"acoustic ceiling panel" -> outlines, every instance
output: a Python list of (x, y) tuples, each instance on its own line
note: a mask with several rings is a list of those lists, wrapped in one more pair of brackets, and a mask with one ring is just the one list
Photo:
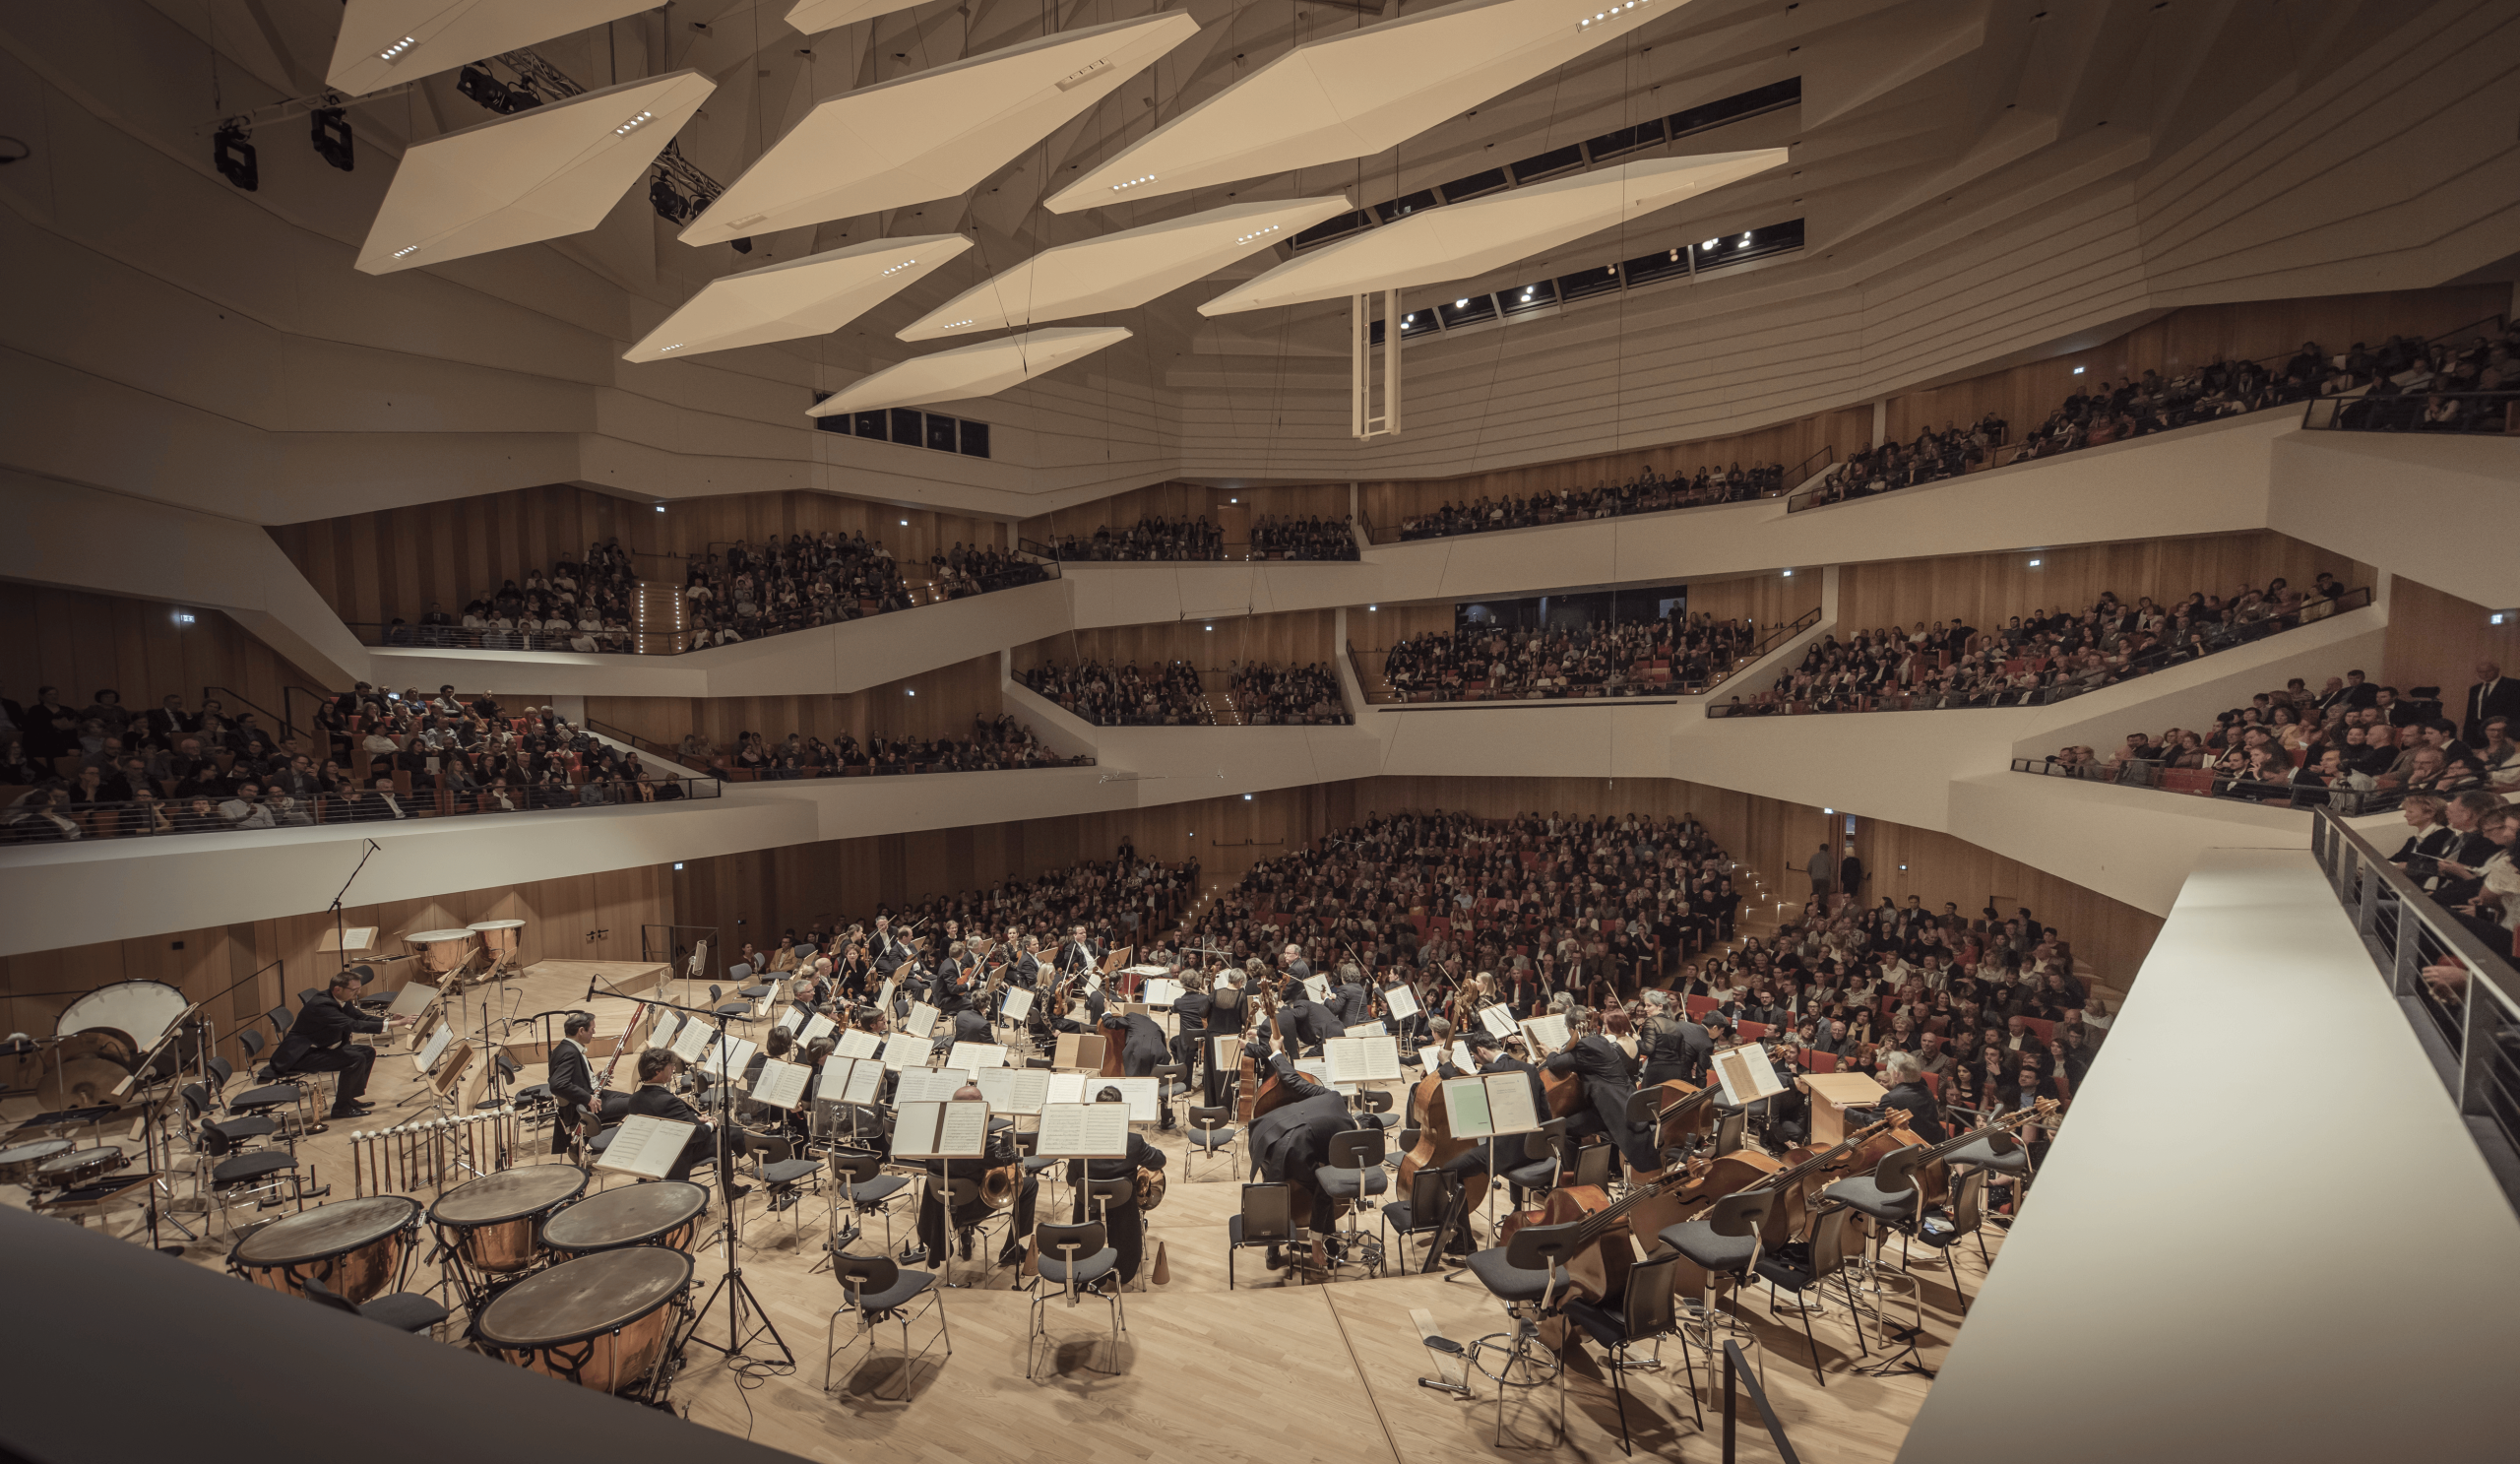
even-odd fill
[(1065, 327), (1038, 330), (914, 358), (871, 374), (809, 409), (808, 415), (820, 417), (846, 413), (990, 396), (1130, 338), (1133, 333), (1121, 327)]
[(1200, 314), (1210, 316), (1342, 297), (1397, 286), (1437, 284), (1489, 271), (1778, 166), (1788, 159), (1788, 149), (1768, 150), (1637, 161), (1437, 208), (1302, 254), (1200, 306)]
[(1683, 0), (1467, 0), (1298, 46), (1115, 155), (1046, 201), (1051, 211), (1063, 213), (1374, 155), (1684, 5)]
[(380, 275), (588, 230), (601, 222), (716, 86), (698, 71), (685, 71), (612, 87), (482, 123), (412, 147), (401, 161), (357, 261), (359, 271)]
[(1019, 153), (1085, 111), (1127, 78), (1198, 32), (1196, 21), (1178, 12), (1059, 33), (835, 97), (816, 106), (737, 178), (679, 237), (688, 245), (707, 244), (964, 194)]
[(971, 247), (969, 237), (951, 234), (873, 240), (714, 280), (624, 354), (623, 360), (643, 362), (830, 333), (922, 278)]
[(1048, 249), (962, 293), (898, 334), (903, 341), (928, 340), (1133, 307), (1197, 280), (1252, 252), (1286, 240), (1311, 224), (1352, 208), (1344, 195), (1324, 198), (1240, 204)]
[(653, 8), (653, 0), (346, 0), (327, 77), (328, 85), (352, 96), (438, 72)]
[(919, 0), (799, 0), (786, 16), (787, 24), (800, 32), (814, 34), (862, 20), (915, 7)]

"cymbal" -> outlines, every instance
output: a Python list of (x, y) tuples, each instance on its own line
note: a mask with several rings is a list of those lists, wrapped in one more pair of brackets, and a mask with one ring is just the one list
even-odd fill
[(8, 1087), (19, 1092), (32, 1092), (47, 1112), (95, 1106), (122, 1107), (126, 1100), (113, 1092), (130, 1076), (130, 1067), (114, 1056), (122, 1045), (109, 1033), (78, 1034), (52, 1050), (12, 1058), (8, 1064)]

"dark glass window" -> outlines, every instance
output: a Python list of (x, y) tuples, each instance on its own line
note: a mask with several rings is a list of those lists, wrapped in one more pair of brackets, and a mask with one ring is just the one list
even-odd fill
[(1525, 183), (1582, 166), (1585, 160), (1581, 144), (1570, 145), (1516, 161), (1510, 166), (1517, 183)]
[(890, 441), (905, 445), (920, 445), (925, 441), (922, 413), (911, 409), (895, 408), (890, 410)]
[(1414, 213), (1440, 206), (1433, 190), (1427, 189), (1374, 205), (1374, 210), (1381, 223), (1389, 223)]
[(1492, 168), (1442, 185), (1440, 190), (1446, 202), (1458, 202), (1508, 187), (1510, 182), (1503, 168)]
[(990, 457), (989, 424), (971, 420), (963, 420), (960, 424), (960, 451), (964, 455), (985, 459)]
[(1368, 215), (1361, 211), (1336, 216), (1297, 233), (1291, 242), (1292, 249), (1300, 250), (1342, 237), (1367, 225), (1371, 220)]
[(1656, 118), (1632, 127), (1622, 129), (1588, 140), (1583, 146), (1590, 158), (1596, 161), (1659, 144), (1664, 139), (1664, 119)]
[(1801, 79), (1797, 77), (1712, 101), (1671, 115), (1668, 120), (1670, 135), (1673, 139), (1798, 103), (1801, 95)]
[(853, 414), (853, 430), (856, 437), (882, 440), (888, 436), (887, 417), (885, 412), (878, 411)]

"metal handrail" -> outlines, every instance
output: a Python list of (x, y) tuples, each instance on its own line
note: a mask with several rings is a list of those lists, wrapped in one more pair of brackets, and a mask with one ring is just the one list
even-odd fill
[(2287, 811), (2299, 811), (2320, 806), (2331, 807), (2344, 817), (2356, 817), (2392, 810), (2402, 804), (2408, 790), (2328, 788), (2229, 776), (2200, 768), (2212, 776), (2208, 787), (2194, 790), (2171, 789), (2161, 784), (2161, 774), (2173, 770), (2170, 762), (2152, 759), (2127, 759), (2118, 764), (2120, 772), (2108, 776), (2089, 776), (2090, 771), (2106, 772), (2106, 764), (2067, 766), (2052, 758), (2011, 758), (2011, 772), (2138, 788), (2183, 796), (2215, 797), (2235, 795), (2270, 806), (2265, 799), (2285, 798)]
[(2332, 812), (2320, 808), (2311, 829), (2312, 854), (2452, 1099), (2466, 1128), (2514, 1208), (2520, 1208), (2520, 984), (2507, 953), (2496, 952), (2447, 912), (2373, 845)]
[[(40, 814), (44, 807), (61, 814), (80, 826), (79, 840), (166, 837), (205, 833), (259, 832), (228, 827), (215, 809), (228, 798), (204, 795), (187, 797), (46, 804), (32, 808), (24, 799), (0, 812), (0, 845), (64, 842), (72, 838)], [(573, 802), (561, 808), (501, 809), (481, 806), (486, 789), (464, 794), (393, 791), (405, 820), (358, 818), (352, 806), (367, 794), (326, 794), (297, 806), (306, 810), (307, 823), (279, 824), (279, 828), (517, 813), (566, 811), (588, 805)], [(638, 781), (653, 786), (681, 785), (685, 799), (723, 796), (723, 781), (715, 777), (650, 776)], [(188, 805), (204, 800), (213, 805), (208, 814), (192, 812)], [(159, 813), (169, 821), (169, 828), (155, 827)], [(103, 824), (94, 820), (97, 814), (113, 815)]]
[(1781, 485), (1778, 491), (1764, 496), (1791, 496), (1793, 490), (1807, 480), (1817, 472), (1835, 463), (1836, 453), (1833, 445), (1824, 445), (1807, 458), (1788, 469), (1781, 478)]
[[(1370, 541), (1376, 545), (1471, 536), (1481, 534), (1520, 532), (1595, 521), (1593, 513), (1585, 512), (1575, 517), (1543, 523), (1516, 525), (1493, 529), (1479, 527), (1453, 533), (1420, 536), (1417, 539), (1409, 539), (1404, 527), (1395, 526), (1374, 531)], [(1640, 509), (1607, 515), (1614, 519), (1690, 512), (1730, 506), (1780, 496), (1786, 491), (1783, 487), (1735, 497), (1729, 495), (1708, 501)]]
[(631, 746), (635, 751), (649, 752), (661, 757), (677, 758), (681, 756), (678, 749), (651, 741), (635, 733), (591, 717), (582, 718), (582, 725), (589, 732)]
[[(2469, 392), (2439, 392), (2424, 388), (2388, 396), (2374, 396), (2366, 392), (2314, 399), (2306, 405), (2301, 425), (2306, 430), (2433, 433), (2456, 435), (2520, 435), (2520, 391)], [(2499, 405), (2503, 410), (2496, 414), (2480, 413), (2466, 424), (2449, 425), (2405, 419), (2410, 409), (2417, 413), (2434, 399)], [(2361, 419), (2350, 422), (2346, 419), (2358, 408), (2377, 408), (2386, 406), (2397, 410), (2365, 412)]]
[[(2108, 684), (2112, 685), (2255, 643), (2273, 635), (2371, 605), (2375, 594), (2370, 587), (2354, 587), (2333, 601), (2304, 603), (2303, 613), (2248, 622), (2243, 634), (2229, 644), (2198, 651), (2189, 646), (2162, 646), (2131, 661), (2128, 673)], [(1787, 703), (1762, 703), (1735, 708), (1711, 704), (1705, 709), (1708, 717), (1794, 715), (1868, 715), (1887, 712), (1970, 710), (2012, 710), (2025, 707), (2053, 705), (2097, 689), (2074, 686), (2043, 686), (2019, 699), (1997, 703), (1972, 703), (1954, 707), (1910, 705), (1796, 711)], [(2326, 604), (2330, 608), (2315, 616), (2306, 613), (2312, 604)]]
[(294, 734), (285, 714), (277, 714), (228, 687), (221, 685), (204, 685), (203, 698), (205, 703), (215, 691), (267, 719), (273, 724), (275, 735), (283, 740)]

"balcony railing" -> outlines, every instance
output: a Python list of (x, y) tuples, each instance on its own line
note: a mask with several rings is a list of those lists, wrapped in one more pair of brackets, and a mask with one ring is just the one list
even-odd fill
[(2319, 399), (2308, 404), (2301, 424), (2308, 430), (2365, 431), (2464, 435), (2520, 435), (2520, 391), (2444, 393), (2410, 391), (2396, 394)]
[(2171, 794), (2235, 799), (2263, 805), (2300, 810), (2325, 806), (2348, 818), (2386, 811), (2400, 807), (2408, 791), (2402, 788), (2362, 790), (2252, 779), (2220, 773), (2210, 768), (2178, 768), (2166, 761), (2142, 759), (2073, 764), (2050, 758), (2012, 758), (2012, 772), (2149, 789)]
[(2515, 980), (2511, 932), (2500, 930), (2492, 943), (2436, 902), (2405, 871), (2331, 811), (2320, 809), (2311, 828), (2311, 852), (2453, 1102), (2479, 1151), (2516, 1208), (2520, 1208), (2520, 980)]
[(384, 824), (415, 819), (514, 814), (722, 796), (723, 787), (719, 778), (649, 777), (635, 782), (593, 781), (584, 785), (552, 784), (501, 789), (412, 791), (407, 788), (351, 794), (329, 794), (302, 800), (280, 796), (245, 804), (221, 796), (176, 796), (126, 801), (69, 801), (67, 795), (37, 790), (21, 796), (0, 817), (0, 844), (53, 843), (309, 827), (342, 823)]
[[(1882, 712), (2018, 708), (2052, 705), (2092, 691), (2257, 642), (2273, 634), (2309, 624), (2372, 604), (2372, 590), (2357, 586), (2335, 600), (2306, 601), (2299, 612), (2274, 615), (2230, 629), (2230, 638), (2219, 644), (2162, 645), (2130, 659), (2124, 670), (2094, 686), (2068, 682), (2014, 690), (1994, 688), (1956, 700), (1953, 693), (1859, 695), (1852, 706), (1822, 708), (1811, 703), (1775, 700), (1711, 704), (1705, 710), (1709, 718), (1789, 715), (1832, 715)], [(2006, 664), (2012, 674), (2030, 673), (2032, 668), (2027, 661)]]
[(1666, 666), (1632, 665), (1618, 687), (1596, 683), (1539, 692), (1478, 684), (1427, 688), (1404, 694), (1390, 684), (1385, 670), (1389, 652), (1361, 652), (1351, 641), (1346, 645), (1352, 668), (1370, 705), (1455, 705), (1471, 703), (1499, 703), (1511, 706), (1599, 701), (1667, 701), (1708, 693), (1818, 621), (1820, 611), (1816, 606), (1792, 621), (1773, 626), (1736, 656), (1732, 666), (1696, 682), (1677, 678)]

